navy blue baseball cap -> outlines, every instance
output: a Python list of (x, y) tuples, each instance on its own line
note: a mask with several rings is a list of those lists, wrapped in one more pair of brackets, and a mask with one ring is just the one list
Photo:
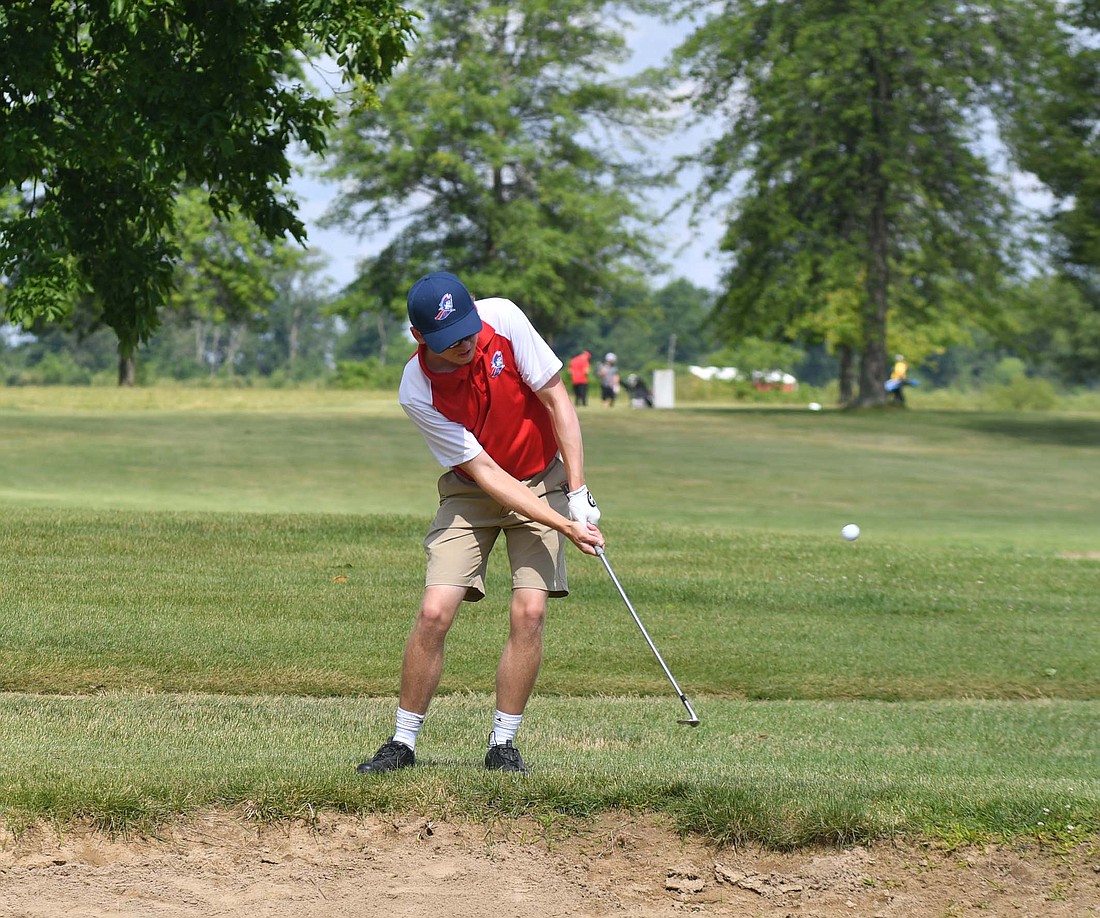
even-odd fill
[(421, 277), (410, 289), (407, 299), (408, 314), (411, 324), (421, 335), (430, 350), (440, 353), (465, 338), (479, 333), (482, 328), (482, 322), (476, 310), (472, 296), (456, 276), (447, 272), (434, 272)]

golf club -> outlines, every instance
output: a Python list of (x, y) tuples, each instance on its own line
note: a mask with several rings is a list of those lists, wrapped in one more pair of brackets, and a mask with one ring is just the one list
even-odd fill
[(666, 664), (643, 624), (610, 564), (602, 547), (597, 546), (595, 550), (607, 571), (650, 648), (672, 685), (689, 715), (689, 719), (680, 719), (678, 723), (696, 727), (700, 724), (700, 720), (689, 701)]

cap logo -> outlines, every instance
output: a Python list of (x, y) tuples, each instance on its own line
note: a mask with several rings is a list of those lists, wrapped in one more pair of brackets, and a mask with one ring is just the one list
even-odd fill
[(447, 292), (442, 298), (439, 303), (439, 309), (435, 317), (435, 321), (440, 321), (451, 315), (455, 310), (453, 303), (452, 293)]

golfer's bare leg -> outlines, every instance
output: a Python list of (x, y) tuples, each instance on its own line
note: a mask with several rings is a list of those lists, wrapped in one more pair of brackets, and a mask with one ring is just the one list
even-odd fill
[(548, 596), (547, 591), (525, 588), (513, 590), (510, 614), (510, 631), (498, 667), (496, 678), (496, 708), (509, 714), (522, 714), (536, 681), (541, 664), (543, 648), (543, 632)]
[(467, 590), (462, 586), (437, 585), (426, 587), (419, 612), (406, 644), (400, 682), (400, 708), (418, 714), (426, 714), (431, 700), (438, 686), (443, 668), (445, 640)]

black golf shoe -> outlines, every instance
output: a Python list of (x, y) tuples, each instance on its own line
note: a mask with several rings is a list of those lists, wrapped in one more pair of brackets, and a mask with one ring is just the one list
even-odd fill
[(392, 739), (382, 745), (372, 759), (357, 766), (357, 772), (363, 774), (370, 774), (394, 771), (399, 769), (414, 766), (416, 761), (414, 750), (408, 746)]
[(503, 744), (490, 746), (485, 757), (485, 767), (490, 770), (523, 774), (528, 774), (529, 770), (523, 761), (519, 751), (513, 745), (512, 740), (508, 740)]

